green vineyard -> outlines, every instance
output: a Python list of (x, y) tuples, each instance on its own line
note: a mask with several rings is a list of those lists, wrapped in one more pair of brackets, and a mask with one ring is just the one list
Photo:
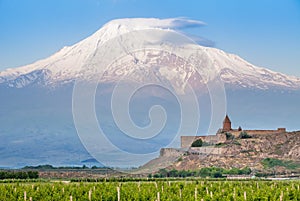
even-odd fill
[(0, 201), (25, 201), (23, 200), (33, 201), (39, 200), (44, 201), (88, 201), (92, 200), (99, 201), (116, 201), (120, 200), (124, 201), (135, 200), (148, 200), (159, 201), (168, 200), (172, 201), (181, 200), (197, 200), (201, 201), (212, 200), (216, 201), (218, 200), (223, 201), (230, 200), (234, 201), (251, 200), (255, 201), (270, 200), (300, 200), (300, 181), (215, 181), (201, 180), (197, 181), (151, 181), (129, 182), (99, 182), (95, 183), (83, 182), (68, 183), (56, 182), (28, 182), (0, 183)]

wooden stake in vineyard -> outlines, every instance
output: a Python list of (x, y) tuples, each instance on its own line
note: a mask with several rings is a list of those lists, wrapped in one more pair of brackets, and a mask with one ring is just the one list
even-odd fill
[(73, 201), (72, 196), (71, 194), (70, 199), (70, 201)]
[(120, 187), (117, 187), (117, 200), (120, 201)]
[(90, 188), (88, 196), (89, 201), (91, 201), (92, 191)]
[(195, 200), (197, 200), (197, 196), (198, 192), (197, 194), (197, 188), (195, 188)]
[(27, 195), (25, 190), (24, 192), (24, 201), (28, 200), (27, 199)]
[(160, 201), (160, 192), (157, 192), (157, 201)]
[(234, 187), (233, 196), (234, 200), (235, 198), (236, 192)]
[(245, 190), (244, 193), (244, 200), (247, 200), (247, 195)]

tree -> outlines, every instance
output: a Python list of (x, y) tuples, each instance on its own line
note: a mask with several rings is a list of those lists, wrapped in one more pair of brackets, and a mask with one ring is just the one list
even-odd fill
[(39, 175), (38, 171), (28, 171), (27, 173), (29, 178), (32, 179), (36, 179), (40, 176)]
[(244, 131), (240, 133), (239, 138), (244, 139), (248, 138), (252, 138), (253, 137), (246, 132)]
[(202, 147), (203, 143), (204, 142), (200, 139), (195, 140), (192, 144), (191, 147)]
[(214, 171), (212, 174), (213, 178), (222, 178), (222, 173), (219, 171)]
[(171, 169), (173, 170), (170, 170), (168, 174), (169, 174), (170, 177), (178, 177), (178, 171), (175, 169)]
[(169, 176), (169, 172), (165, 169), (164, 168), (159, 170), (159, 175), (160, 173), (162, 177), (168, 177)]
[(233, 140), (234, 139), (234, 135), (229, 132), (227, 132), (225, 133), (226, 137), (226, 140)]

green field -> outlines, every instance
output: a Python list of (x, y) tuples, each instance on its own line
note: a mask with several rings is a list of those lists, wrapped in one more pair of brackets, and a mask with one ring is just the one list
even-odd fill
[(68, 183), (51, 181), (45, 182), (24, 182), (0, 183), (0, 201), (6, 201), (23, 200), (67, 201), (74, 200), (72, 201), (105, 200), (118, 200), (118, 198), (123, 201), (134, 200), (196, 200), (237, 200), (300, 200), (300, 181), (221, 181), (197, 180), (195, 181), (154, 181), (120, 182), (72, 182)]

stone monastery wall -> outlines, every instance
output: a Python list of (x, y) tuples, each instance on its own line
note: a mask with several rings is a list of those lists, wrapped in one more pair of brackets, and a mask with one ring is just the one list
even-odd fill
[(224, 134), (217, 134), (217, 135), (199, 136), (181, 136), (181, 148), (189, 148), (194, 141), (198, 139), (200, 139), (204, 142), (206, 142), (212, 144), (222, 143), (226, 141), (226, 135)]

